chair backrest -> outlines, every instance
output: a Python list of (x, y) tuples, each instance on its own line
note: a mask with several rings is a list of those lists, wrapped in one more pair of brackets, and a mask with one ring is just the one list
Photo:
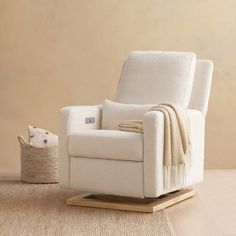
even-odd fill
[(209, 61), (205, 60), (201, 60), (196, 63), (196, 57), (194, 53), (188, 52), (167, 52), (151, 51), (145, 52), (137, 51), (129, 53), (128, 57), (124, 62), (118, 87), (116, 99), (117, 102), (139, 104), (157, 104), (163, 102), (173, 102), (178, 103), (184, 106), (202, 111), (205, 115), (208, 102), (213, 64)]
[(189, 103), (191, 94), (195, 69), (196, 57), (194, 53), (188, 52), (171, 52), (149, 51), (137, 51), (129, 53), (129, 54), (123, 68), (118, 88), (116, 101), (123, 103), (146, 104), (157, 104), (163, 102), (175, 102), (187, 107)]

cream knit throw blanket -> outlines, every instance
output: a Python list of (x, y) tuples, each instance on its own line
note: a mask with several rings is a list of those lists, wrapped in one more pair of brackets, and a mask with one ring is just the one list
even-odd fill
[[(162, 103), (151, 108), (151, 111), (159, 111), (163, 113), (164, 117), (164, 176), (164, 189), (173, 189), (181, 187), (185, 187), (186, 183), (186, 177), (187, 171), (190, 165), (191, 143), (190, 138), (190, 134), (188, 121), (185, 110), (181, 107), (176, 104), (168, 103)], [(120, 123), (119, 126), (119, 130), (126, 131), (143, 133), (143, 120), (128, 120)]]

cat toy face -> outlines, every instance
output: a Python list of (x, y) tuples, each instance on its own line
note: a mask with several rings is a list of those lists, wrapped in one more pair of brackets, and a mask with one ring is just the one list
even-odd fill
[(33, 126), (29, 125), (28, 127), (29, 135), (29, 142), (32, 146), (39, 147), (43, 147), (58, 146), (58, 136), (46, 130)]

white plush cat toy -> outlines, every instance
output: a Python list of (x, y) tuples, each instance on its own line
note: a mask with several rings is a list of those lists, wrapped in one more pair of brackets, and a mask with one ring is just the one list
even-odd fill
[(39, 147), (45, 147), (58, 146), (58, 136), (46, 130), (33, 126), (29, 125), (28, 127), (29, 137), (29, 142), (32, 146)]

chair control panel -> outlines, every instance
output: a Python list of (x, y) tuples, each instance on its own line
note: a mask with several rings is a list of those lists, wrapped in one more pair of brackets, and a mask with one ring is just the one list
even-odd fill
[(86, 117), (85, 120), (86, 125), (87, 124), (91, 124), (95, 123), (95, 117)]

